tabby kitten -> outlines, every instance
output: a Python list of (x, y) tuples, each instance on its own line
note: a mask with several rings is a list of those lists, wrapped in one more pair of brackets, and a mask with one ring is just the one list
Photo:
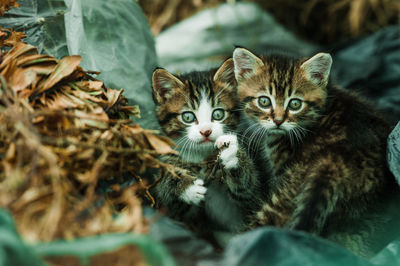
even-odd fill
[(368, 255), (363, 247), (354, 247), (352, 243), (343, 243), (347, 237), (337, 237), (342, 230), (352, 224), (360, 228), (370, 228), (372, 223), (365, 224), (367, 213), (372, 213), (374, 209), (396, 185), (386, 166), (386, 140), (389, 133), (389, 127), (370, 105), (353, 93), (336, 88), (329, 80), (332, 59), (329, 54), (319, 53), (308, 59), (294, 59), (279, 55), (264, 56), (258, 57), (243, 48), (235, 48), (233, 55), (235, 76), (238, 83), (238, 97), (243, 106), (242, 110), (245, 127), (244, 134), (255, 139), (263, 139), (261, 146), (265, 164), (272, 169), (273, 176), (268, 179), (264, 188), (269, 194), (268, 199), (254, 217), (253, 226), (266, 225), (279, 226), (329, 237), (362, 255)]
[(160, 205), (166, 207), (169, 216), (183, 222), (190, 228), (201, 234), (206, 234), (215, 231), (239, 232), (245, 227), (247, 217), (256, 206), (257, 198), (257, 177), (253, 163), (241, 147), (234, 132), (238, 123), (238, 116), (236, 96), (236, 85), (233, 69), (233, 62), (230, 58), (217, 70), (201, 72), (193, 72), (183, 75), (175, 76), (163, 69), (157, 69), (153, 74), (153, 98), (156, 104), (156, 113), (160, 125), (167, 136), (173, 139), (180, 154), (167, 156), (162, 159), (175, 166), (175, 176), (168, 173), (162, 173), (161, 181), (156, 187), (156, 192)]

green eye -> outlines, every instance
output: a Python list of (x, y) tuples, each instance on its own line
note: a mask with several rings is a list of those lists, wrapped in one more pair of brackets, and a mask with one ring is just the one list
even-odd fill
[(191, 123), (195, 121), (196, 119), (196, 118), (193, 112), (192, 112), (186, 111), (188, 112), (183, 112), (181, 116), (182, 116), (182, 120), (186, 123)]
[(271, 106), (271, 102), (270, 98), (269, 98), (265, 96), (262, 96), (258, 98), (258, 102), (259, 106), (263, 108), (267, 108)]
[(290, 100), (290, 101), (288, 105), (290, 110), (296, 111), (300, 109), (302, 106), (302, 101), (299, 99), (294, 99)]
[(222, 109), (217, 109), (213, 111), (212, 116), (213, 119), (218, 121), (223, 119), (225, 116), (225, 111)]

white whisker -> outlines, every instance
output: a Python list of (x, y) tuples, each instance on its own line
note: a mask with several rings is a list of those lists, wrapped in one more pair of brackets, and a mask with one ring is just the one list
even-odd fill
[(289, 138), (291, 147), (294, 147), (294, 141), (292, 133), (293, 134), (294, 134), (294, 130), (292, 129), (288, 131), (287, 131)]

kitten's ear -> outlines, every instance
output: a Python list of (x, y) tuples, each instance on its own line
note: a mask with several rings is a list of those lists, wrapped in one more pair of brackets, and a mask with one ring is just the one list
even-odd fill
[(332, 63), (332, 58), (330, 54), (326, 53), (318, 53), (303, 63), (300, 68), (304, 70), (304, 72), (306, 79), (318, 86), (326, 86), (328, 82), (329, 78), (330, 71)]
[(234, 86), (235, 82), (236, 83), (234, 71), (234, 66), (233, 59), (231, 58), (229, 58), (222, 64), (215, 74), (213, 78), (214, 81), (216, 82), (220, 82), (228, 84), (231, 86)]
[(153, 73), (152, 79), (153, 91), (153, 96), (154, 100), (158, 103), (162, 103), (172, 95), (172, 91), (175, 89), (184, 87), (184, 85), (181, 80), (180, 80), (176, 77), (164, 69), (156, 69)]
[(259, 58), (249, 51), (243, 48), (236, 48), (233, 53), (234, 69), (235, 77), (237, 81), (238, 81), (252, 77), (256, 72), (257, 74), (258, 69), (264, 65), (263, 61)]

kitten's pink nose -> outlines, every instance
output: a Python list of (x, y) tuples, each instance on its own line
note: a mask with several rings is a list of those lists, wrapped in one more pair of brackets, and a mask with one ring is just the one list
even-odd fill
[(274, 119), (274, 123), (279, 127), (283, 122), (283, 119)]
[(211, 135), (212, 131), (211, 129), (206, 129), (208, 130), (204, 130), (200, 131), (200, 134), (205, 137), (207, 138), (208, 137)]

